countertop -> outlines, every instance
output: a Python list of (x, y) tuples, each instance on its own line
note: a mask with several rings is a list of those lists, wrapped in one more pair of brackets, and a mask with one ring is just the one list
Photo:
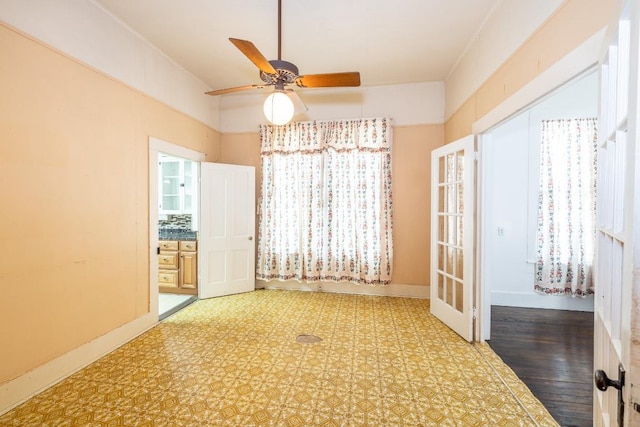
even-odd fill
[(166, 228), (164, 229), (159, 229), (159, 240), (171, 240), (194, 241), (198, 241), (198, 232), (187, 229), (174, 229)]

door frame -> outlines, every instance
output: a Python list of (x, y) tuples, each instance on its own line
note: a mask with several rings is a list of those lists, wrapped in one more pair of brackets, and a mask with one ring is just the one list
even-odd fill
[(602, 30), (592, 36), (568, 54), (539, 75), (478, 120), (472, 124), (472, 134), (477, 136), (477, 149), (479, 160), (477, 164), (476, 211), (476, 267), (475, 276), (476, 280), (475, 291), (476, 298), (475, 305), (478, 310), (474, 333), (477, 341), (484, 342), (490, 338), (491, 315), (491, 286), (485, 286), (486, 281), (485, 238), (487, 232), (484, 219), (484, 205), (483, 200), (486, 186), (486, 166), (483, 167), (483, 148), (490, 140), (492, 130), (537, 102), (541, 99), (557, 91), (570, 82), (593, 71), (597, 67), (605, 30)]
[[(159, 242), (158, 229), (159, 212), (158, 211), (158, 154), (162, 153), (191, 160), (197, 162), (205, 162), (205, 154), (185, 147), (150, 136), (149, 139), (149, 155), (148, 159), (149, 169), (149, 182), (148, 186), (149, 196), (149, 295), (149, 311), (154, 318), (158, 320), (159, 314), (159, 307), (158, 270), (157, 250)], [(200, 200), (200, 180), (198, 171), (197, 182), (197, 199)]]

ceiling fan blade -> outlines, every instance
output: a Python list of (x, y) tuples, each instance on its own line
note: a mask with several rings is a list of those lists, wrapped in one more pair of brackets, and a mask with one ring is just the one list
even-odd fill
[(267, 87), (267, 85), (259, 85), (255, 84), (257, 85), (248, 85), (237, 87), (222, 89), (210, 91), (205, 93), (205, 94), (214, 96), (227, 94), (230, 93), (237, 92), (250, 89), (261, 89)]
[(337, 87), (360, 86), (360, 76), (359, 72), (344, 72), (338, 73), (319, 74), (299, 76), (296, 80), (296, 84), (300, 87), (306, 87), (310, 88), (321, 87)]
[(229, 40), (249, 59), (262, 71), (269, 74), (276, 74), (277, 72), (274, 68), (269, 62), (255, 46), (252, 42), (233, 38), (229, 38)]
[(294, 106), (294, 114), (304, 113), (304, 112), (308, 111), (308, 108), (296, 92), (291, 89), (285, 89), (285, 92), (289, 97), (292, 101)]

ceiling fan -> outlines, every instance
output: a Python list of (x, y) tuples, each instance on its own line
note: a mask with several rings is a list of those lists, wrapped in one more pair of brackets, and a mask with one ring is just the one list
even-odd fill
[(294, 113), (294, 102), (306, 108), (295, 92), (285, 87), (294, 84), (299, 87), (306, 88), (333, 87), (353, 87), (360, 86), (360, 72), (345, 72), (304, 75), (300, 75), (297, 66), (281, 59), (281, 16), (282, 0), (278, 0), (278, 60), (267, 60), (263, 54), (258, 50), (252, 42), (234, 38), (228, 38), (260, 71), (259, 76), (263, 83), (216, 90), (206, 92), (207, 95), (215, 96), (252, 89), (260, 89), (270, 86), (274, 86), (274, 91), (266, 100), (264, 106), (265, 115), (269, 121), (278, 125), (287, 123), (292, 117)]

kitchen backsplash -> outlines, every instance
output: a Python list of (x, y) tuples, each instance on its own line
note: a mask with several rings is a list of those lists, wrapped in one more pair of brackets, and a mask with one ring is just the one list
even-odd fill
[(168, 214), (166, 219), (160, 219), (158, 222), (158, 229), (184, 229), (191, 230), (191, 214)]

